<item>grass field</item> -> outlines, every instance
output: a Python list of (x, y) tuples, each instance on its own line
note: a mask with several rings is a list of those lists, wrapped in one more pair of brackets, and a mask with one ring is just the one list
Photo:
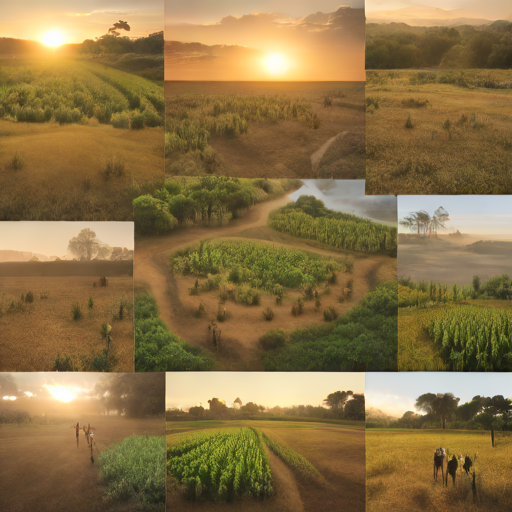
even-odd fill
[(0, 59), (0, 179), (4, 185), (0, 194), (0, 220), (132, 220), (131, 202), (147, 183), (164, 178), (163, 86), (157, 83), (94, 61), (66, 58), (30, 60), (32, 59)]
[(359, 82), (175, 82), (167, 81), (165, 85), (166, 107), (166, 174), (171, 175), (198, 175), (212, 173), (236, 177), (309, 178), (365, 178), (364, 138), (364, 109), (363, 88)]
[[(95, 433), (94, 443), (95, 464), (91, 464), (91, 454), (85, 438), (81, 433), (79, 448), (76, 447), (75, 434), (71, 419), (68, 424), (46, 425), (0, 425), (0, 457), (5, 463), (0, 466), (0, 508), (5, 511), (20, 512), (24, 510), (35, 509), (45, 512), (56, 511), (85, 510), (93, 512), (107, 511), (112, 512), (123, 511), (134, 512), (141, 509), (136, 497), (127, 502), (105, 501), (107, 494), (107, 486), (100, 483), (98, 457), (113, 445), (134, 434), (154, 436), (163, 436), (164, 427), (162, 419), (129, 419), (117, 416), (85, 416), (83, 421), (90, 421)], [(163, 470), (163, 445), (161, 451), (162, 468), (152, 467), (154, 475)], [(147, 509), (163, 511), (163, 505)]]
[[(107, 344), (101, 333), (102, 323), (112, 325), (110, 352), (117, 362), (112, 370), (129, 372), (133, 370), (134, 351), (133, 344), (133, 278), (129, 276), (108, 277), (108, 287), (93, 286), (93, 282), (98, 282), (98, 277), (70, 276), (40, 276), (36, 277), (0, 277), (0, 349), (1, 371), (51, 371), (58, 354), (72, 357), (78, 371), (83, 368), (85, 358), (89, 358), (102, 352)], [(80, 306), (81, 319), (73, 319), (72, 307), (76, 303)], [(21, 302), (21, 295), (26, 295), (32, 291), (33, 302)], [(123, 318), (119, 320), (119, 311), (121, 300), (124, 305)], [(91, 297), (92, 309), (88, 306)]]
[[(367, 193), (374, 194), (507, 194), (512, 192), (511, 138), (512, 118), (510, 111), (512, 73), (508, 71), (472, 70), (449, 72), (438, 70), (419, 71), (409, 70), (392, 71), (368, 71), (366, 89), (367, 114), (366, 118), (367, 154)], [(405, 127), (410, 115), (410, 125)]]
[[(510, 510), (512, 506), (512, 483), (509, 478), (510, 468), (510, 450), (512, 446), (512, 436), (508, 433), (498, 433), (496, 447), (492, 449), (490, 432), (477, 431), (457, 431), (377, 430), (369, 429), (366, 433), (367, 478), (366, 489), (367, 505), (365, 509), (369, 512), (379, 512), (383, 510), (429, 512), (445, 510), (470, 512), (480, 510)], [(450, 477), (447, 488), (442, 486), (440, 474), (436, 483), (433, 478), (433, 455), (438, 446), (444, 446), (449, 457), (469, 454), (472, 459), (477, 454), (473, 469), (476, 474), (476, 500), (473, 499), (472, 479), (459, 469), (454, 487)], [(443, 468), (446, 475), (446, 458)]]
[[(266, 421), (247, 421), (170, 422), (166, 425), (168, 456), (175, 457), (179, 463), (179, 447), (186, 443), (199, 442), (200, 436), (224, 435), (228, 437), (239, 435), (242, 429), (254, 436), (262, 435), (261, 445), (271, 473), (272, 494), (262, 500), (246, 497), (233, 499), (223, 506), (211, 499), (195, 502), (185, 498), (185, 490), (172, 476), (168, 475), (167, 496), (167, 510), (244, 510), (257, 511), (261, 510), (278, 511), (337, 511), (341, 509), (364, 511), (364, 484), (365, 475), (364, 452), (364, 430), (361, 425), (336, 425), (329, 423)], [(275, 445), (281, 446), (281, 451), (275, 449)], [(311, 474), (305, 468), (314, 468)]]

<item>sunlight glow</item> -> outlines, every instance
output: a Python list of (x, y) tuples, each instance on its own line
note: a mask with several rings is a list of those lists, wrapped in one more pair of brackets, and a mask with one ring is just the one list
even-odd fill
[(43, 44), (47, 46), (54, 47), (62, 45), (64, 41), (63, 42), (63, 37), (61, 33), (59, 31), (55, 30), (51, 30), (44, 35), (42, 39)]
[(266, 61), (266, 65), (268, 69), (272, 75), (280, 75), (284, 74), (288, 70), (289, 66), (287, 59), (283, 55), (279, 54), (272, 54), (267, 57)]
[(45, 385), (44, 387), (51, 393), (54, 398), (60, 401), (65, 402), (69, 402), (77, 397), (68, 389), (62, 386)]

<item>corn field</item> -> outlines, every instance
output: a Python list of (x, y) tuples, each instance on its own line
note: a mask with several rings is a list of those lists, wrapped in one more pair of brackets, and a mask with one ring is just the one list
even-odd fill
[(509, 311), (490, 307), (469, 305), (456, 305), (447, 311), (439, 312), (424, 326), (426, 331), (442, 349), (445, 359), (449, 360), (452, 369), (462, 371), (512, 371), (512, 315)]
[(249, 283), (252, 287), (270, 290), (279, 284), (285, 287), (296, 288), (307, 285), (315, 285), (324, 281), (335, 271), (347, 269), (343, 264), (301, 251), (250, 241), (202, 241), (197, 249), (189, 249), (176, 255), (171, 258), (171, 264), (174, 271), (181, 274), (192, 274), (201, 275), (230, 273), (228, 279), (236, 284)]
[(267, 457), (260, 437), (254, 429), (242, 428), (235, 432), (223, 432), (199, 434), (186, 437), (175, 446), (169, 447), (167, 453), (167, 473), (186, 487), (187, 498), (194, 500), (208, 497), (218, 502), (230, 501), (236, 496), (241, 497), (246, 495), (261, 499), (273, 495), (272, 475)]
[(319, 217), (315, 218), (298, 209), (282, 209), (271, 213), (269, 217), (269, 225), (274, 229), (298, 237), (317, 241), (339, 249), (373, 253), (382, 250), (394, 250), (397, 246), (397, 229), (364, 219), (354, 220)]
[(93, 62), (71, 60), (64, 62), (45, 61), (26, 67), (0, 67), (0, 118), (5, 118), (20, 122), (31, 122), (36, 123), (57, 122), (61, 124), (83, 123), (92, 118), (96, 118), (101, 124), (111, 124), (115, 127), (124, 128), (138, 128), (160, 126), (164, 125), (164, 92), (162, 87), (140, 77)]
[(317, 115), (313, 113), (308, 102), (302, 99), (292, 99), (284, 95), (249, 95), (229, 94), (223, 95), (201, 94), (186, 94), (167, 99), (166, 154), (174, 152), (203, 151), (207, 146), (212, 136), (237, 136), (248, 132), (248, 122), (255, 121), (276, 123), (281, 120), (294, 120), (305, 124), (313, 129), (317, 129), (321, 122)]

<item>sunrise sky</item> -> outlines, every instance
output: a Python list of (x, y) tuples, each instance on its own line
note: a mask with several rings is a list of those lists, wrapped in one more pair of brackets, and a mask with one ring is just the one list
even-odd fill
[[(219, 1), (199, 0), (177, 3), (172, 0), (167, 0), (165, 14), (165, 39), (175, 43), (166, 45), (166, 80), (304, 80), (311, 81), (364, 80), (364, 29), (363, 0), (350, 0), (344, 3), (337, 0), (304, 1), (278, 0)], [(340, 4), (354, 9), (340, 8)]]
[(366, 407), (379, 409), (390, 415), (400, 417), (407, 411), (419, 412), (413, 407), (416, 399), (424, 393), (445, 393), (450, 392), (460, 399), (460, 404), (468, 402), (475, 396), (489, 396), (502, 395), (506, 397), (512, 397), (512, 375), (501, 373), (482, 373), (478, 374), (441, 372), (405, 372), (401, 373), (366, 373)]
[(225, 400), (229, 407), (238, 396), (244, 403), (253, 402), (266, 407), (300, 405), (323, 405), (323, 400), (327, 395), (336, 391), (351, 390), (355, 393), (364, 393), (364, 373), (296, 373), (288, 372), (284, 373), (272, 372), (263, 373), (259, 372), (178, 372), (166, 374), (166, 408), (177, 407), (186, 410), (193, 406), (201, 404), (207, 409), (208, 400), (215, 397)]
[(384, 21), (389, 17), (389, 21), (402, 21), (411, 25), (410, 21), (418, 18), (425, 19), (475, 18), (491, 20), (504, 19), (512, 20), (512, 5), (510, 0), (490, 0), (486, 1), (478, 0), (366, 0), (366, 10), (368, 21), (372, 21), (372, 17), (378, 18)]
[(0, 250), (12, 250), (37, 253), (49, 256), (56, 256), (61, 257), (67, 253), (67, 249), (70, 239), (78, 235), (81, 230), (87, 228), (92, 229), (100, 241), (112, 247), (125, 247), (132, 251), (134, 247), (134, 224), (129, 222), (35, 222), (23, 221), (25, 222), (0, 222)]
[(64, 0), (24, 0), (20, 2), (2, 2), (0, 22), (0, 36), (38, 41), (43, 42), (48, 33), (52, 32), (60, 34), (63, 43), (81, 43), (86, 39), (93, 39), (105, 34), (114, 22), (121, 20), (127, 21), (131, 28), (130, 32), (121, 33), (130, 37), (140, 37), (163, 30), (163, 17), (164, 9), (162, 0), (147, 0), (143, 3), (139, 0), (75, 0), (71, 2)]

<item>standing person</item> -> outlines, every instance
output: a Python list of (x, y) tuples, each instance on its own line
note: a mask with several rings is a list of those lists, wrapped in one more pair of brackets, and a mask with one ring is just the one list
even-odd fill
[(76, 431), (76, 435), (77, 449), (79, 446), (79, 439), (80, 429), (79, 422), (77, 422), (75, 427)]

